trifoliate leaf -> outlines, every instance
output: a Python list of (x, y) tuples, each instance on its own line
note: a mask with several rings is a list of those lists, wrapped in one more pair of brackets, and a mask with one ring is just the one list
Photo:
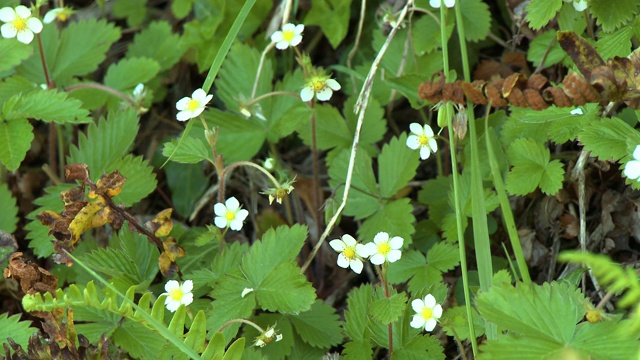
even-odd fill
[(87, 110), (83, 108), (82, 102), (76, 99), (68, 97), (66, 93), (53, 90), (43, 90), (41, 91), (34, 91), (24, 94), (19, 94), (13, 97), (6, 102), (3, 107), (3, 114), (4, 118), (9, 120), (27, 118), (32, 118), (48, 122), (65, 123), (87, 123), (92, 121)]
[(27, 152), (31, 147), (31, 143), (34, 137), (33, 132), (33, 128), (27, 119), (16, 119), (11, 121), (0, 121), (0, 144), (4, 144), (0, 148), (0, 161), (9, 171), (16, 171), (24, 158), (25, 158)]
[(433, 336), (424, 334), (426, 335), (419, 335), (403, 346), (394, 351), (394, 359), (411, 360), (441, 360), (445, 359), (443, 348), (437, 338)]
[(638, 14), (638, 2), (634, 0), (617, 0), (614, 7), (609, 0), (588, 0), (588, 8), (591, 13), (596, 19), (596, 24), (602, 26), (602, 31), (610, 32), (621, 26), (633, 17)]
[(165, 144), (162, 152), (163, 156), (168, 157), (172, 155), (171, 160), (178, 163), (199, 163), (213, 157), (210, 149), (201, 139), (188, 136), (183, 138), (179, 147), (177, 138)]
[[(550, 30), (538, 35), (530, 44), (527, 54), (527, 60), (532, 62), (536, 67), (541, 65), (540, 64), (544, 58), (543, 68), (546, 68), (561, 62), (567, 55), (556, 40), (556, 31)], [(548, 0), (541, 0), (541, 2), (545, 2)], [(548, 2), (556, 1), (557, 0), (552, 0)]]
[(388, 269), (387, 278), (390, 283), (397, 284), (407, 281), (421, 269), (427, 265), (426, 259), (419, 251), (411, 250), (402, 254), (401, 259), (396, 262)]
[(562, 6), (562, 0), (532, 0), (526, 8), (527, 13), (526, 18), (529, 22), (529, 26), (534, 30), (538, 30), (546, 25), (550, 20), (554, 18)]
[(628, 27), (624, 27), (611, 33), (603, 33), (598, 39), (595, 44), (595, 48), (604, 61), (605, 60), (612, 58), (616, 56), (623, 57), (627, 57), (631, 53), (632, 47), (631, 39), (634, 35), (634, 28), (630, 26)]
[(358, 230), (359, 238), (372, 240), (377, 233), (383, 231), (389, 233), (391, 237), (398, 236), (403, 238), (405, 246), (411, 242), (411, 237), (415, 231), (414, 225), (415, 221), (415, 217), (413, 214), (413, 207), (410, 202), (410, 198), (404, 198), (385, 204), (383, 208), (367, 219)]
[(442, 272), (446, 272), (456, 267), (459, 263), (460, 256), (458, 246), (448, 242), (439, 242), (432, 246), (427, 253), (427, 264)]
[(154, 78), (158, 73), (160, 69), (160, 65), (154, 60), (150, 58), (140, 57), (134, 57), (121, 60), (117, 63), (110, 66), (104, 79), (105, 85), (121, 91), (134, 88), (138, 83), (145, 83)]
[(28, 58), (33, 52), (33, 47), (25, 45), (14, 39), (8, 39), (0, 38), (0, 54), (3, 54), (2, 62), (0, 62), (0, 73), (3, 73), (20, 64), (24, 60)]
[(345, 319), (344, 328), (346, 333), (349, 338), (355, 341), (364, 341), (367, 327), (368, 318), (368, 314), (367, 310), (370, 304), (373, 300), (373, 289), (371, 285), (363, 285), (357, 288), (353, 288), (347, 295), (347, 308), (344, 313)]
[(508, 173), (506, 183), (507, 189), (510, 193), (518, 195), (524, 195), (534, 191), (539, 185), (543, 192), (551, 195), (558, 191), (562, 186), (564, 171), (561, 163), (557, 160), (550, 162), (550, 155), (549, 151), (545, 146), (530, 139), (518, 139), (511, 144), (507, 151), (510, 161), (513, 166), (512, 170)]
[(27, 349), (29, 337), (33, 334), (38, 332), (37, 328), (31, 327), (31, 321), (20, 321), (20, 315), (18, 314), (11, 316), (6, 312), (0, 315), (0, 345), (8, 346), (7, 338), (11, 338), (25, 349)]
[(603, 160), (613, 159), (615, 161), (629, 155), (627, 149), (627, 141), (635, 143), (640, 143), (640, 138), (636, 130), (634, 129), (625, 122), (617, 117), (611, 118), (604, 118), (599, 121), (592, 121), (579, 135), (579, 140), (584, 145), (584, 149), (590, 151), (592, 156), (596, 156)]
[(387, 325), (397, 320), (403, 313), (407, 305), (407, 296), (403, 293), (397, 293), (388, 298), (383, 298), (375, 300), (371, 305), (369, 309), (369, 312), (374, 319), (382, 324)]
[[(352, 184), (349, 194), (347, 204), (343, 212), (344, 215), (353, 216), (358, 220), (368, 217), (380, 209), (381, 206), (377, 198), (379, 191), (376, 182), (375, 176), (373, 172), (371, 158), (366, 154), (362, 152), (358, 152), (356, 157), (353, 171)], [(344, 150), (332, 159), (329, 165), (329, 183), (332, 188), (336, 189), (336, 198), (341, 199), (344, 193), (344, 188), (350, 155), (350, 151)]]
[(460, 7), (462, 10), (462, 19), (464, 23), (465, 37), (468, 41), (476, 42), (485, 39), (489, 32), (491, 25), (491, 16), (488, 5), (481, 0), (460, 0)]
[(345, 37), (348, 31), (351, 6), (350, 2), (346, 2), (341, 0), (330, 0), (326, 1), (313, 2), (310, 10), (304, 20), (304, 24), (309, 25), (319, 25), (323, 33), (328, 39), (332, 47), (336, 49)]
[[(127, 54), (127, 58), (138, 57), (145, 57), (155, 60), (160, 66), (161, 71), (167, 70), (174, 66), (180, 59), (185, 52), (185, 48), (180, 45), (180, 36), (172, 31), (171, 25), (166, 21), (155, 21), (150, 23), (147, 27), (135, 35), (133, 41), (129, 46)], [(174, 1), (171, 6), (175, 6), (178, 1)]]
[(415, 152), (406, 145), (407, 133), (402, 133), (399, 138), (394, 138), (387, 144), (383, 146), (379, 159), (379, 179), (380, 195), (389, 198), (394, 196), (401, 189), (406, 186), (411, 179), (415, 176), (417, 168), (420, 162), (419, 158)]
[(138, 202), (147, 196), (155, 190), (157, 183), (153, 167), (148, 165), (142, 156), (135, 157), (130, 154), (113, 163), (107, 167), (106, 172), (108, 173), (114, 170), (118, 170), (127, 180), (120, 194), (114, 198), (114, 202), (130, 206)]
[(6, 183), (0, 183), (0, 204), (2, 204), (2, 210), (0, 213), (0, 230), (10, 234), (14, 232), (16, 229), (18, 221), (17, 215), (18, 211), (16, 200), (13, 196)]
[(285, 314), (294, 314), (306, 311), (310, 308), (316, 298), (315, 290), (311, 284), (304, 275), (300, 273), (300, 268), (293, 262), (288, 262), (278, 266), (265, 277), (255, 292), (256, 299), (262, 309), (274, 312), (279, 312)]
[(559, 144), (569, 141), (575, 140), (579, 132), (588, 124), (599, 119), (599, 107), (594, 104), (589, 104), (578, 108), (584, 114), (572, 114), (570, 109), (553, 106), (541, 111), (535, 111), (528, 109), (512, 107), (511, 122), (516, 121), (522, 123), (531, 123), (542, 124), (537, 130), (539, 132), (546, 132), (546, 136), (553, 141)]
[[(249, 293), (245, 297), (241, 297), (243, 290), (247, 288), (251, 288), (251, 283), (243, 276), (239, 270), (235, 270), (225, 274), (212, 288), (211, 296), (215, 299), (211, 304), (207, 313), (207, 329), (219, 329), (229, 320), (240, 318), (249, 318), (253, 312), (256, 305), (255, 293)], [(227, 339), (235, 337), (239, 328), (239, 324), (231, 324), (221, 331)]]
[(307, 343), (315, 347), (327, 349), (340, 343), (343, 338), (342, 330), (340, 326), (339, 316), (336, 313), (335, 309), (321, 300), (316, 300), (310, 310), (289, 317), (298, 335)]

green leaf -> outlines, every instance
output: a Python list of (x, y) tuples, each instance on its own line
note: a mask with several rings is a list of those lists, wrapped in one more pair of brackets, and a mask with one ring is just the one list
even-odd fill
[[(180, 44), (180, 36), (172, 31), (171, 25), (166, 21), (155, 21), (150, 23), (147, 27), (135, 35), (133, 41), (128, 47), (127, 57), (145, 57), (155, 60), (160, 66), (161, 71), (167, 70), (174, 66), (180, 59), (186, 50), (184, 46), (175, 46)], [(177, 6), (178, 1), (172, 1), (172, 8)], [(188, 2), (194, 0), (185, 0)], [(190, 3), (188, 11), (190, 11)]]
[(514, 168), (508, 174), (506, 182), (507, 190), (511, 193), (517, 195), (525, 195), (534, 191), (539, 185), (543, 192), (550, 195), (554, 194), (562, 187), (562, 183), (564, 172), (562, 164), (557, 160), (549, 162), (550, 158), (549, 150), (545, 146), (530, 139), (518, 139), (511, 144), (507, 151), (508, 157)]
[[(536, 67), (540, 66), (541, 60), (544, 59), (544, 63), (542, 64), (542, 68), (546, 68), (561, 62), (567, 55), (556, 40), (556, 30), (549, 30), (537, 36), (530, 44), (527, 54), (527, 60), (532, 62)], [(563, 1), (561, 0), (550, 0), (549, 3), (556, 1)], [(547, 2), (547, 0), (538, 0), (538, 2)]]
[(445, 359), (442, 346), (441, 346), (439, 341), (436, 337), (429, 335), (419, 335), (402, 347), (394, 351), (393, 359), (404, 360), (404, 359), (419, 360), (441, 360)]
[(383, 298), (375, 300), (371, 305), (369, 309), (369, 312), (374, 319), (385, 325), (387, 325), (397, 320), (401, 316), (405, 309), (407, 304), (407, 296), (403, 293), (397, 293), (388, 298)]
[(611, 33), (602, 33), (599, 37), (595, 44), (596, 49), (598, 54), (605, 60), (612, 58), (616, 56), (623, 57), (627, 57), (631, 53), (632, 47), (631, 39), (634, 35), (634, 28), (630, 26), (628, 27), (624, 27)]
[(55, 82), (59, 84), (67, 83), (74, 76), (81, 76), (86, 75), (96, 70), (99, 64), (103, 62), (106, 56), (106, 53), (112, 44), (120, 38), (120, 30), (110, 23), (104, 20), (89, 19), (71, 23), (62, 33), (54, 61), (49, 62), (52, 77)]
[(351, 341), (344, 344), (344, 349), (342, 354), (345, 360), (369, 360), (373, 358), (373, 353), (371, 345), (368, 341)]
[[(349, 193), (347, 204), (343, 212), (344, 215), (353, 216), (358, 220), (368, 217), (377, 211), (381, 206), (377, 198), (379, 191), (376, 182), (375, 176), (373, 172), (371, 158), (363, 152), (358, 152), (355, 161), (352, 180), (352, 186)], [(329, 164), (329, 174), (330, 178), (329, 183), (332, 188), (336, 189), (336, 198), (341, 199), (344, 193), (344, 188), (350, 155), (349, 150), (342, 150)]]
[(60, 212), (64, 209), (64, 204), (60, 197), (60, 193), (76, 186), (76, 184), (65, 183), (57, 186), (44, 188), (46, 194), (34, 200), (34, 205), (40, 206), (26, 216), (30, 220), (24, 228), (29, 231), (26, 237), (30, 240), (29, 246), (33, 251), (35, 255), (41, 258), (47, 257), (54, 253), (54, 249), (52, 241), (55, 238), (49, 234), (49, 228), (45, 226), (35, 219), (36, 215), (45, 210), (50, 210)]
[[(463, 341), (470, 338), (467, 314), (465, 306), (455, 306), (447, 309), (440, 320), (440, 324), (445, 332), (450, 336), (454, 336)], [(483, 335), (485, 331), (484, 322), (480, 317), (476, 310), (472, 307), (471, 312), (475, 336), (479, 337)]]
[(563, 345), (557, 342), (546, 339), (538, 338), (532, 338), (508, 334), (500, 337), (499, 340), (488, 340), (481, 348), (481, 352), (478, 357), (479, 360), (509, 360), (513, 359), (526, 360), (536, 360), (549, 358), (554, 359), (583, 359), (586, 354), (581, 353), (569, 348), (564, 349)]
[(181, 217), (188, 218), (195, 208), (196, 204), (201, 200), (204, 193), (208, 186), (208, 180), (203, 171), (202, 166), (195, 166), (170, 162), (164, 168), (167, 184), (171, 191), (171, 198), (174, 209)]
[(557, 17), (558, 24), (561, 31), (572, 31), (578, 34), (582, 34), (586, 27), (586, 22), (585, 17), (583, 12), (576, 12), (572, 2), (564, 2), (564, 3)]
[[(591, 103), (579, 108), (584, 114), (571, 114), (572, 110), (565, 108), (559, 108), (554, 105), (544, 110), (539, 111), (535, 111), (528, 109), (511, 107), (510, 123), (514, 120), (523, 123), (533, 123), (541, 125), (536, 130), (536, 132), (546, 133), (548, 138), (559, 144), (575, 140), (579, 132), (590, 123), (596, 121), (600, 118), (599, 113), (599, 106)], [(528, 136), (531, 132), (522, 132)]]
[(83, 108), (82, 102), (73, 98), (69, 98), (66, 93), (53, 90), (43, 90), (39, 91), (34, 91), (24, 94), (19, 94), (10, 99), (4, 104), (3, 109), (4, 117), (9, 120), (28, 118), (33, 118), (49, 122), (64, 123), (87, 123), (92, 121), (87, 110)]
[(635, 129), (634, 129), (625, 122), (617, 117), (612, 118), (604, 118), (600, 121), (592, 121), (579, 135), (579, 140), (584, 145), (584, 149), (591, 152), (591, 155), (598, 157), (603, 160), (613, 159), (615, 162), (626, 156), (628, 156), (627, 147), (627, 139), (634, 143), (640, 143), (640, 136)]
[[(257, 154), (262, 147), (266, 136), (265, 130), (254, 123), (240, 116), (218, 109), (212, 108), (204, 112), (204, 117), (210, 129), (211, 128), (218, 127), (220, 135), (216, 144), (218, 153), (223, 155), (226, 162), (230, 163), (238, 161), (247, 161)], [(204, 138), (204, 128), (201, 122), (196, 122), (193, 130), (200, 134), (202, 139), (206, 141)]]
[(389, 233), (391, 237), (398, 236), (403, 238), (405, 246), (410, 243), (412, 235), (415, 231), (414, 225), (415, 221), (415, 217), (413, 214), (413, 207), (410, 202), (410, 198), (404, 198), (390, 202), (380, 210), (363, 222), (358, 231), (359, 237), (362, 239), (372, 240), (377, 233), (383, 231)]
[(20, 93), (24, 93), (35, 90), (38, 91), (42, 90), (35, 85), (35, 84), (23, 77), (18, 75), (13, 76), (3, 79), (0, 83), (0, 103), (4, 103), (10, 98)]
[(151, 358), (158, 359), (160, 356), (166, 341), (161, 335), (153, 331), (149, 331), (148, 327), (139, 323), (127, 320), (119, 326), (112, 336), (113, 341), (135, 358)]
[(566, 345), (572, 338), (577, 324), (584, 316), (586, 300), (579, 290), (570, 284), (552, 282), (541, 285), (533, 284), (529, 286), (519, 283), (517, 287), (508, 286), (502, 287), (492, 287), (489, 291), (481, 293), (476, 300), (479, 312), (487, 320), (494, 323), (500, 328), (506, 329), (515, 334), (523, 335), (530, 339), (537, 338)]
[(256, 298), (262, 309), (274, 312), (279, 312), (285, 314), (294, 314), (309, 310), (311, 306), (316, 298), (315, 290), (311, 284), (304, 275), (300, 273), (300, 268), (293, 262), (288, 262), (278, 266), (265, 277), (255, 292)]
[(188, 136), (182, 139), (182, 143), (178, 147), (178, 140), (176, 139), (164, 144), (164, 147), (162, 151), (162, 155), (168, 158), (172, 154), (171, 160), (180, 163), (198, 163), (213, 158), (210, 149), (201, 139)]
[(190, 12), (192, 8), (193, 4), (195, 0), (174, 0), (171, 4), (171, 9), (174, 15), (177, 19), (182, 19), (186, 17)]
[(549, 21), (553, 19), (562, 6), (562, 0), (532, 0), (526, 8), (527, 13), (526, 18), (529, 22), (529, 26), (534, 30), (538, 30), (546, 25)]
[(92, 180), (97, 181), (102, 174), (107, 172), (109, 168), (113, 169), (113, 164), (120, 161), (128, 151), (133, 142), (138, 131), (138, 123), (139, 119), (135, 110), (131, 109), (121, 111), (113, 111), (109, 112), (107, 119), (101, 119), (97, 124), (91, 123), (86, 133), (79, 136), (78, 145), (72, 145), (70, 149), (70, 155), (67, 163), (83, 163), (88, 165)]
[(456, 267), (459, 263), (459, 250), (457, 245), (447, 242), (437, 242), (427, 253), (427, 264), (442, 272), (446, 272)]
[[(321, 104), (315, 107), (316, 125), (316, 141), (318, 149), (325, 150), (337, 147), (350, 148), (353, 139), (345, 121), (338, 109), (329, 104)], [(299, 134), (303, 141), (308, 145), (312, 143), (310, 127), (310, 122), (306, 121), (300, 124), (303, 128), (299, 129)]]
[(406, 186), (411, 179), (415, 176), (417, 168), (420, 162), (419, 158), (414, 150), (410, 149), (406, 144), (407, 135), (403, 132), (398, 139), (394, 137), (387, 145), (383, 146), (379, 159), (379, 175), (380, 195), (384, 197), (392, 197), (401, 189)]
[(27, 152), (31, 147), (31, 143), (34, 137), (33, 132), (33, 128), (27, 119), (19, 119), (6, 122), (0, 120), (0, 144), (4, 144), (0, 148), (0, 163), (4, 164), (9, 171), (16, 171), (24, 158), (25, 158)]
[(370, 304), (373, 300), (373, 289), (371, 285), (367, 284), (351, 290), (347, 295), (347, 309), (344, 313), (345, 320), (344, 329), (349, 338), (355, 341), (365, 341), (365, 337), (368, 319), (368, 314), (367, 310)]
[[(211, 294), (216, 300), (212, 302), (207, 313), (207, 328), (216, 331), (229, 320), (240, 318), (249, 318), (253, 312), (256, 305), (255, 294), (251, 293), (242, 298), (241, 294), (244, 289), (252, 286), (239, 271), (226, 273), (212, 288), (213, 290)], [(239, 328), (239, 324), (231, 324), (222, 331), (226, 338), (234, 338)]]
[(2, 204), (2, 211), (0, 214), (0, 230), (10, 234), (16, 230), (18, 221), (18, 216), (17, 218), (18, 211), (16, 199), (13, 196), (6, 183), (0, 183), (0, 204)]
[(309, 25), (319, 25), (323, 33), (328, 39), (332, 47), (336, 49), (340, 44), (347, 34), (350, 16), (351, 3), (347, 1), (337, 0), (328, 0), (324, 1), (314, 1), (310, 10), (304, 20), (304, 24)]
[(491, 16), (488, 5), (481, 0), (460, 0), (460, 6), (462, 10), (462, 20), (464, 24), (465, 34), (466, 40), (476, 42), (485, 39), (489, 33), (491, 25)]
[(120, 18), (126, 18), (129, 27), (135, 27), (141, 25), (145, 19), (147, 14), (146, 4), (148, 0), (116, 0), (113, 4), (112, 8), (112, 12), (115, 17)]
[(640, 346), (638, 341), (639, 333), (633, 330), (628, 327), (631, 321), (622, 321), (610, 320), (598, 323), (592, 323), (586, 322), (579, 324), (574, 338), (571, 343), (572, 347), (588, 352), (591, 358), (605, 358), (615, 360), (631, 359), (637, 356), (640, 352)]
[[(426, 16), (411, 20), (412, 21), (413, 41), (416, 54), (420, 55), (431, 52), (441, 46), (441, 26), (438, 19), (430, 16)], [(446, 38), (451, 36), (455, 24), (452, 22), (447, 23)], [(465, 33), (467, 33), (466, 25), (467, 23), (465, 20)], [(466, 12), (465, 7), (463, 11)], [(415, 90), (417, 91), (417, 86)]]
[(340, 326), (339, 316), (336, 314), (335, 309), (319, 299), (313, 303), (310, 310), (289, 317), (296, 330), (296, 333), (307, 343), (315, 347), (327, 349), (340, 343), (343, 339), (343, 335)]
[(124, 291), (132, 286), (136, 286), (144, 281), (134, 261), (122, 251), (109, 248), (95, 250), (81, 257), (81, 260), (91, 264), (93, 269), (105, 275), (108, 280), (112, 281), (114, 286), (119, 290)]
[(127, 226), (121, 228), (117, 235), (113, 237), (114, 241), (116, 239), (120, 241), (120, 247), (125, 256), (133, 261), (141, 277), (140, 278), (141, 282), (148, 282), (149, 285), (152, 282), (159, 270), (158, 265), (159, 252), (155, 246), (143, 235), (136, 232), (132, 232)]
[(389, 268), (387, 274), (389, 282), (393, 284), (399, 284), (408, 280), (427, 265), (425, 257), (418, 251), (414, 250), (403, 252), (402, 257)]
[(6, 72), (19, 64), (33, 54), (33, 47), (25, 45), (14, 39), (8, 39), (0, 38), (0, 54), (2, 54), (2, 62), (0, 62), (0, 73)]
[(160, 65), (154, 60), (150, 58), (138, 57), (124, 59), (115, 64), (111, 65), (107, 71), (104, 80), (106, 86), (122, 91), (133, 88), (140, 83), (145, 83), (156, 77), (160, 69)]
[(21, 315), (18, 314), (11, 316), (6, 312), (0, 315), (0, 344), (8, 346), (7, 338), (11, 338), (25, 349), (27, 349), (29, 337), (33, 334), (38, 332), (38, 328), (31, 327), (31, 321), (20, 321)]
[(634, 0), (620, 0), (615, 2), (615, 7), (609, 0), (589, 0), (588, 4), (588, 8), (591, 13), (596, 19), (596, 24), (602, 26), (602, 31), (610, 32), (618, 28), (638, 14), (638, 2)]
[(106, 172), (108, 173), (114, 170), (118, 170), (127, 180), (120, 194), (114, 198), (114, 202), (127, 206), (131, 206), (144, 198), (154, 191), (157, 185), (157, 181), (155, 175), (153, 167), (148, 165), (142, 156), (135, 157), (130, 154), (118, 160), (107, 167)]

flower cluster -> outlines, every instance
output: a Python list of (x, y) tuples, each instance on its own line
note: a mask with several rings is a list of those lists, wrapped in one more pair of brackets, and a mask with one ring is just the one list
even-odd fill
[(37, 34), (41, 32), (43, 28), (42, 22), (37, 17), (32, 17), (30, 9), (22, 5), (20, 5), (14, 8), (8, 7), (0, 8), (0, 21), (5, 23), (0, 28), (0, 32), (3, 38), (17, 38), (18, 41), (25, 44), (29, 44), (34, 38), (34, 34)]
[(431, 152), (436, 153), (438, 148), (437, 143), (434, 137), (434, 133), (431, 127), (428, 125), (421, 126), (420, 124), (416, 123), (412, 123), (409, 125), (412, 134), (407, 137), (406, 144), (410, 149), (415, 150), (420, 149), (420, 156), (422, 160), (427, 160), (430, 156)]
[(363, 268), (363, 259), (368, 258), (375, 265), (381, 265), (386, 262), (393, 263), (401, 258), (401, 250), (404, 239), (397, 236), (390, 238), (389, 234), (385, 232), (380, 232), (374, 237), (373, 241), (365, 245), (358, 243), (355, 238), (347, 234), (343, 235), (341, 239), (336, 239), (329, 242), (330, 246), (339, 253), (337, 261), (338, 266), (345, 268), (349, 267), (356, 273), (360, 274)]

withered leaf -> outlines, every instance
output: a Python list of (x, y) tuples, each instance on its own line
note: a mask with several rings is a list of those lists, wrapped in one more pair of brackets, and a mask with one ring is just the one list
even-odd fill
[(99, 196), (96, 200), (87, 204), (74, 218), (69, 225), (69, 230), (71, 233), (71, 245), (74, 246), (82, 234), (88, 230), (97, 227), (102, 226), (109, 223), (110, 215), (112, 210), (108, 208), (104, 197)]
[(186, 253), (184, 249), (177, 244), (175, 238), (169, 237), (163, 241), (162, 245), (164, 250), (160, 255), (159, 260), (159, 268), (164, 277), (170, 277), (177, 271), (179, 271), (177, 264), (175, 263), (178, 258), (184, 257)]
[(152, 220), (148, 221), (145, 225), (156, 237), (163, 237), (168, 236), (174, 226), (171, 220), (172, 209), (168, 208), (158, 213)]
[(88, 170), (88, 165), (81, 163), (77, 163), (73, 164), (65, 165), (65, 178), (68, 180), (77, 180), (84, 181), (90, 177), (89, 168)]
[(23, 257), (23, 252), (16, 252), (11, 255), (8, 267), (4, 269), (3, 274), (5, 278), (12, 278), (19, 282), (23, 292), (30, 294), (50, 292), (55, 296), (55, 292), (57, 288), (58, 281), (56, 276)]
[(606, 64), (592, 45), (573, 31), (559, 31), (556, 36), (559, 43), (562, 48), (572, 60), (574, 62), (585, 78), (591, 79), (593, 69)]
[[(120, 194), (124, 185), (127, 179), (116, 170), (108, 174), (103, 175), (97, 182), (96, 185), (95, 194), (105, 195), (112, 198)], [(95, 196), (93, 191), (88, 195), (92, 198)]]

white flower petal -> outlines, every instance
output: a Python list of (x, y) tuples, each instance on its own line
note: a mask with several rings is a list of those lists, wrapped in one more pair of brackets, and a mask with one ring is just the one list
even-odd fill
[(583, 115), (583, 110), (581, 108), (577, 108), (570, 111), (571, 116), (572, 115)]
[(290, 45), (295, 47), (296, 46), (300, 44), (302, 40), (302, 36), (300, 35), (295, 35), (293, 39), (291, 40)]
[(348, 234), (346, 234), (342, 236), (342, 239), (345, 244), (350, 247), (353, 247), (357, 242), (355, 238)]
[(298, 35), (303, 33), (305, 27), (304, 24), (299, 24), (295, 26), (294, 33)]
[(249, 214), (248, 210), (244, 209), (241, 209), (236, 212), (236, 219), (242, 221), (243, 221), (247, 218)]
[(191, 292), (193, 289), (193, 281), (191, 280), (187, 280), (183, 283), (182, 288), (182, 290), (185, 292)]
[(401, 258), (402, 252), (399, 250), (391, 250), (387, 255), (387, 260), (391, 263), (395, 262)]
[(433, 313), (432, 314), (434, 318), (438, 319), (442, 316), (443, 310), (441, 305), (439, 304), (438, 304), (432, 309)]
[(364, 245), (366, 249), (365, 251), (367, 254), (367, 256), (371, 256), (377, 253), (377, 246), (375, 243), (371, 242)]
[(434, 135), (434, 133), (431, 127), (430, 126), (425, 124), (423, 130), (423, 134), (430, 138), (432, 138)]
[(412, 309), (417, 313), (421, 313), (425, 306), (424, 302), (420, 299), (414, 299), (411, 303)]
[(175, 312), (180, 306), (181, 305), (180, 302), (176, 301), (175, 301), (169, 297), (167, 297), (165, 301), (166, 308), (171, 312)]
[(385, 232), (380, 232), (376, 234), (373, 240), (375, 244), (379, 245), (379, 244), (388, 242), (389, 240), (389, 234)]
[(307, 102), (311, 100), (313, 98), (314, 94), (313, 88), (308, 86), (306, 86), (301, 90), (300, 95), (301, 99), (303, 102)]
[(195, 118), (199, 116), (204, 110), (204, 107), (200, 107), (191, 112), (190, 118)]
[(199, 88), (193, 91), (191, 99), (196, 100), (201, 104), (206, 99), (207, 95), (205, 91), (203, 89)]
[(424, 135), (423, 134), (423, 126), (417, 123), (411, 123), (409, 126), (410, 131), (414, 134), (418, 136)]
[(350, 261), (342, 253), (338, 255), (337, 261), (337, 265), (341, 267), (341, 268), (345, 268), (349, 267)]
[(227, 199), (225, 203), (227, 209), (232, 212), (236, 212), (240, 206), (240, 204), (238, 200), (234, 197), (230, 197), (232, 198)]
[(425, 307), (432, 308), (436, 305), (436, 301), (435, 297), (431, 294), (427, 294), (424, 299), (424, 303)]
[(42, 23), (39, 19), (33, 17), (26, 20), (26, 24), (28, 29), (35, 33), (39, 33), (41, 32), (43, 28), (43, 24)]
[(0, 21), (8, 23), (13, 21), (15, 19), (16, 15), (15, 11), (13, 8), (9, 7), (5, 7), (0, 9)]
[(325, 83), (325, 85), (332, 89), (333, 91), (337, 91), (341, 89), (341, 86), (336, 80), (332, 79), (327, 79)]
[(327, 101), (331, 98), (333, 91), (331, 88), (325, 86), (324, 88), (316, 93), (316, 98), (320, 101)]
[(455, 6), (455, 0), (445, 0), (445, 5), (449, 8), (451, 8)]
[(395, 236), (394, 237), (390, 239), (389, 243), (391, 248), (395, 250), (401, 249), (403, 245), (404, 241), (403, 237)]
[(371, 255), (368, 250), (368, 249), (365, 245), (361, 244), (356, 244), (355, 248), (356, 252), (357, 255), (364, 258), (368, 257)]
[(24, 30), (17, 33), (17, 40), (25, 44), (29, 44), (33, 40), (34, 36), (33, 32), (27, 29)]
[(436, 8), (440, 8), (441, 2), (441, 0), (429, 0), (429, 4), (433, 7)]
[(286, 41), (283, 40), (278, 42), (277, 41), (276, 45), (275, 45), (278, 50), (284, 50), (288, 48), (289, 47), (289, 43)]
[(216, 217), (214, 220), (215, 225), (220, 228), (224, 230), (227, 226), (228, 222), (226, 218), (224, 217)]
[(346, 249), (346, 245), (343, 241), (338, 239), (334, 239), (329, 242), (330, 247), (335, 250), (335, 251), (340, 252), (344, 251)]
[(58, 13), (59, 13), (64, 10), (61, 8), (56, 8), (51, 10), (46, 13), (43, 19), (43, 22), (46, 24), (53, 22), (57, 17)]
[(350, 266), (353, 271), (358, 274), (359, 274), (362, 272), (363, 268), (363, 262), (359, 259), (355, 259), (350, 262)]
[(277, 43), (283, 40), (283, 35), (282, 31), (275, 31), (271, 36), (271, 41), (275, 43)]
[(575, 10), (579, 12), (580, 12), (584, 11), (587, 7), (587, 2), (584, 0), (580, 0), (582, 1), (576, 2), (574, 0), (573, 5)]
[(176, 102), (176, 109), (180, 111), (187, 109), (188, 104), (191, 99), (188, 97), (184, 97), (182, 98)]
[(16, 37), (17, 33), (17, 31), (13, 25), (12, 23), (8, 23), (1, 26), (0, 27), (0, 32), (3, 38), (7, 38), (8, 39)]
[(295, 25), (291, 23), (286, 23), (288, 24), (283, 25), (282, 30), (283, 34), (285, 32), (294, 32), (295, 30)]
[(20, 17), (24, 19), (26, 19), (30, 17), (31, 16), (31, 12), (30, 9), (25, 6), (21, 5), (18, 5), (15, 9), (15, 14)]
[(429, 147), (433, 153), (436, 153), (438, 149), (438, 146), (436, 140), (434, 138), (430, 138), (428, 142), (429, 146)]
[(429, 332), (433, 330), (435, 327), (437, 323), (435, 319), (431, 318), (431, 319), (426, 320), (425, 325), (425, 331)]
[(243, 221), (236, 219), (235, 219), (231, 221), (229, 226), (231, 230), (238, 231), (240, 231), (241, 230), (243, 225)]
[(381, 265), (385, 262), (385, 258), (382, 254), (376, 253), (370, 259), (371, 263), (372, 263), (375, 265)]
[(640, 178), (640, 161), (632, 160), (627, 163), (623, 171), (623, 174), (628, 178), (634, 180)]
[(421, 145), (419, 139), (419, 137), (415, 135), (410, 135), (407, 137), (406, 144), (410, 149), (414, 150), (418, 149)]
[(640, 145), (637, 145), (632, 155), (635, 160), (640, 160)]
[(418, 315), (414, 315), (410, 324), (411, 327), (419, 329), (423, 327), (425, 323), (425, 319), (422, 316)]
[(180, 285), (178, 281), (174, 280), (169, 280), (165, 285), (165, 290), (166, 292), (170, 292), (172, 291), (180, 288)]
[(428, 147), (424, 146), (421, 146), (420, 149), (420, 156), (421, 160), (426, 160), (430, 157), (431, 151)]
[(214, 206), (214, 211), (215, 215), (223, 217), (226, 215), (227, 211), (227, 209), (224, 204), (220, 203), (216, 203)]
[(180, 302), (186, 306), (189, 305), (193, 302), (193, 294), (189, 292), (187, 294), (186, 290), (185, 293), (182, 298)]

